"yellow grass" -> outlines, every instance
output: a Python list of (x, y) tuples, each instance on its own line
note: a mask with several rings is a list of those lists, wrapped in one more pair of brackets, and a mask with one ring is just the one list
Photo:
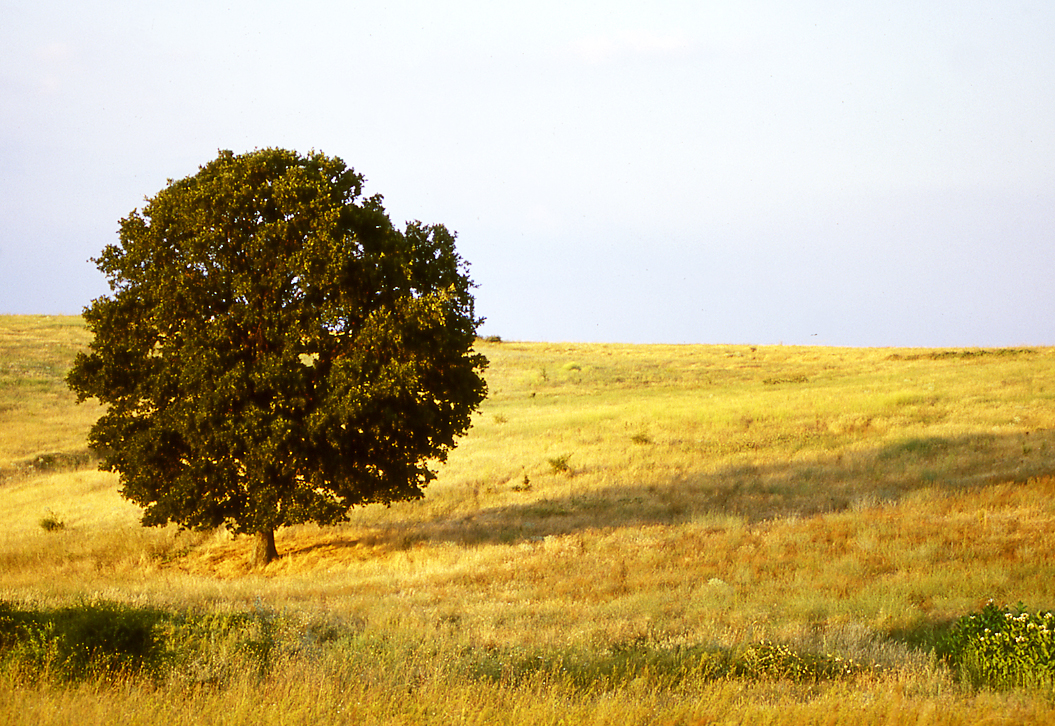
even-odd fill
[(33, 458), (43, 455), (66, 457), (82, 455), (86, 452), (85, 432), (99, 414), (99, 406), (90, 404), (74, 408), (75, 397), (62, 381), (76, 351), (87, 345), (91, 338), (78, 317), (3, 316), (0, 326), (0, 473), (18, 464), (31, 464)]
[[(1055, 608), (1055, 350), (953, 351), (726, 346), (653, 346), (485, 343), (490, 393), (468, 434), (420, 503), (359, 509), (339, 528), (295, 527), (277, 533), (282, 559), (260, 572), (246, 568), (250, 543), (224, 534), (141, 529), (136, 508), (119, 498), (116, 477), (83, 466), (84, 436), (99, 408), (75, 404), (60, 382), (74, 351), (88, 340), (77, 319), (0, 318), (0, 600), (44, 604), (69, 603), (85, 596), (175, 609), (248, 610), (261, 607), (307, 621), (330, 620), (368, 637), (390, 637), (420, 649), (368, 678), (347, 663), (289, 661), (261, 681), (247, 678), (188, 694), (175, 685), (0, 686), (0, 722), (60, 723), (91, 718), (143, 723), (469, 723), (502, 720), (511, 723), (979, 723), (1046, 723), (1055, 719), (1049, 693), (976, 693), (959, 684), (916, 643), (919, 634), (994, 601)], [(874, 664), (877, 669), (851, 679), (813, 684), (725, 679), (666, 685), (644, 678), (611, 688), (574, 686), (545, 671), (517, 681), (481, 681), (451, 666), (468, 652), (607, 653), (634, 643), (656, 648), (733, 647), (769, 640)], [(66, 527), (46, 533), (39, 521), (50, 514)]]

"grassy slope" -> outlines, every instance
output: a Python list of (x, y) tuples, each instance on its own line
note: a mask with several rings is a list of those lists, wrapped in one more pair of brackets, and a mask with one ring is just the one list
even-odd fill
[[(949, 680), (908, 644), (914, 637), (989, 600), (1055, 607), (1055, 562), (1049, 545), (1055, 523), (1055, 351), (942, 351), (723, 346), (641, 346), (488, 344), (490, 397), (423, 501), (387, 509), (368, 506), (339, 528), (298, 527), (278, 533), (284, 558), (261, 573), (244, 570), (249, 543), (222, 535), (139, 529), (136, 510), (118, 497), (114, 477), (79, 467), (85, 432), (99, 409), (74, 403), (60, 381), (73, 352), (88, 340), (77, 319), (0, 317), (0, 598), (60, 603), (85, 595), (177, 607), (250, 608), (258, 605), (361, 624), (366, 632), (395, 633), (453, 648), (613, 649), (627, 643), (728, 645), (770, 639), (887, 665), (892, 676), (850, 688), (881, 714), (942, 714), (948, 723), (968, 722), (978, 696), (950, 693)], [(726, 684), (690, 699), (727, 718), (757, 716), (765, 703), (780, 703), (785, 723), (811, 723), (846, 701), (845, 684), (803, 694), (770, 687)], [(482, 711), (508, 700), (526, 711), (523, 721), (547, 721), (528, 702), (574, 718), (575, 703), (549, 691), (530, 697), (443, 682)], [(674, 695), (620, 693), (614, 720), (645, 723), (662, 700), (674, 720)], [(1039, 722), (1051, 715), (1045, 701), (988, 695), (984, 709)], [(55, 695), (20, 692), (26, 708), (58, 708)], [(46, 534), (37, 523), (49, 511), (66, 523), (64, 531)], [(409, 723), (429, 723), (392, 705)], [(598, 704), (587, 699), (581, 707), (596, 715)], [(163, 693), (155, 705), (161, 715), (168, 709)], [(701, 718), (699, 708), (677, 718)]]

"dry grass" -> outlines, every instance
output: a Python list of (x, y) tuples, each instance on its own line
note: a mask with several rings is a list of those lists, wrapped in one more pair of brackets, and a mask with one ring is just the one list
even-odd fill
[(85, 435), (87, 429), (99, 414), (99, 407), (91, 403), (78, 407), (73, 406), (76, 397), (67, 389), (63, 380), (75, 353), (87, 345), (91, 338), (78, 317), (3, 316), (0, 326), (0, 456), (0, 473), (10, 473), (15, 468), (29, 468), (39, 457), (44, 457), (44, 463), (51, 466), (69, 461), (82, 464), (87, 453)]
[[(56, 604), (87, 596), (179, 609), (268, 609), (309, 619), (332, 619), (365, 636), (428, 644), (415, 664), (396, 659), (364, 679), (350, 664), (289, 662), (263, 682), (248, 679), (183, 696), (178, 689), (131, 683), (62, 688), (2, 686), (0, 722), (55, 723), (132, 713), (130, 722), (471, 723), (476, 721), (618, 723), (904, 723), (1051, 722), (1050, 696), (1032, 693), (973, 693), (956, 684), (916, 645), (925, 634), (990, 600), (1055, 608), (1055, 406), (1055, 350), (944, 351), (725, 346), (644, 346), (484, 344), (491, 392), (470, 432), (421, 502), (359, 510), (340, 528), (287, 528), (277, 538), (284, 557), (261, 572), (246, 569), (249, 543), (218, 532), (199, 534), (138, 528), (138, 511), (118, 497), (115, 478), (80, 466), (85, 432), (98, 409), (74, 405), (60, 382), (71, 355), (87, 339), (75, 319), (0, 318), (0, 470), (0, 599)], [(573, 687), (551, 672), (512, 682), (480, 682), (453, 666), (468, 652), (606, 653), (635, 643), (657, 648), (738, 647), (765, 639), (875, 664), (881, 671), (849, 680), (810, 685), (732, 679), (660, 687), (647, 679), (608, 689)], [(66, 528), (48, 533), (38, 523), (50, 511)], [(408, 668), (419, 674), (411, 689), (401, 686)]]
[(277, 673), (268, 683), (240, 682), (222, 690), (200, 689), (187, 691), (174, 698), (170, 692), (131, 684), (101, 689), (94, 687), (67, 688), (61, 691), (45, 688), (13, 688), (0, 682), (0, 720), (10, 724), (58, 724), (107, 723), (189, 725), (222, 724), (226, 726), (315, 723), (364, 725), (411, 724), (485, 724), (504, 723), (613, 725), (638, 724), (788, 724), (973, 726), (977, 724), (1045, 724), (1055, 717), (1055, 709), (1046, 703), (986, 693), (962, 696), (939, 692), (915, 693), (913, 685), (894, 679), (813, 689), (785, 684), (724, 681), (676, 694), (633, 688), (610, 692), (581, 693), (544, 679), (511, 687), (500, 683), (486, 688), (441, 677), (418, 682), (411, 688), (378, 689), (355, 673), (338, 674), (320, 667)]

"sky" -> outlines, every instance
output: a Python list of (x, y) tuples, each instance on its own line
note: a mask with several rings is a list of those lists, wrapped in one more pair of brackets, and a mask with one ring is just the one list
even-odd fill
[(118, 222), (173, 180), (193, 174), (220, 151), (279, 147), (337, 155), (367, 179), (366, 194), (382, 194), (393, 222), (442, 223), (458, 234), (458, 250), (471, 265), (483, 335), (533, 341), (946, 347), (1055, 345), (1055, 4), (1048, 0), (737, 1), (561, 2), (253, 0), (0, 2), (0, 314), (74, 314), (110, 288), (90, 259), (117, 239)]

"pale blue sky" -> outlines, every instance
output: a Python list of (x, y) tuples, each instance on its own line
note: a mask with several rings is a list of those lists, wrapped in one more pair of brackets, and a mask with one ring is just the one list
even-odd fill
[(117, 221), (172, 179), (192, 174), (218, 151), (278, 146), (339, 156), (368, 178), (367, 193), (382, 193), (394, 221), (442, 222), (459, 234), (459, 251), (471, 263), (485, 332), (513, 340), (937, 346), (1055, 345), (1055, 3), (1043, 1), (816, 2), (337, 2), (325, 1), (0, 2), (0, 313), (75, 313), (108, 288), (88, 258), (116, 239)]

